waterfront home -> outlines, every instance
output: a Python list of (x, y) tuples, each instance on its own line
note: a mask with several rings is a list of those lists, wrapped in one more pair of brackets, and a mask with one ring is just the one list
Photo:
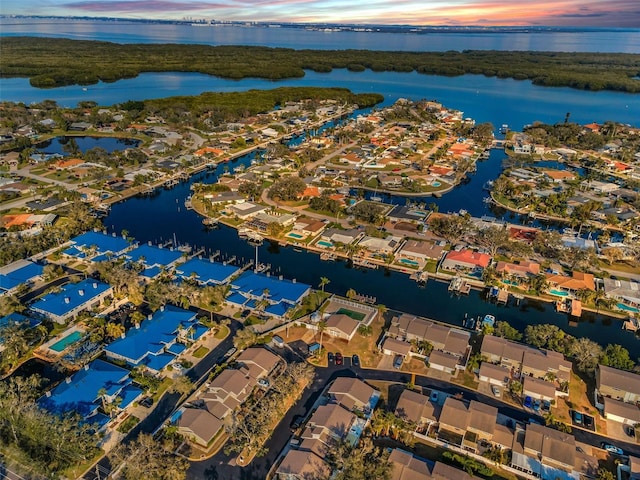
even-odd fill
[(288, 227), (294, 223), (296, 219), (296, 215), (292, 214), (268, 214), (264, 212), (259, 212), (252, 217), (249, 221), (244, 224), (244, 226), (262, 232), (269, 232), (268, 225), (275, 224), (284, 227)]
[(427, 361), (430, 369), (444, 372), (450, 375), (454, 375), (457, 369), (464, 370), (464, 365), (460, 363), (461, 361), (460, 357), (455, 356), (448, 353), (435, 350), (433, 350), (428, 357)]
[[(114, 404), (118, 412), (124, 410), (143, 394), (142, 390), (132, 385), (128, 370), (98, 359), (88, 364), (72, 376), (67, 378), (51, 391), (47, 391), (37, 402), (40, 406), (54, 414), (62, 416), (71, 413), (78, 413), (86, 422), (102, 428), (110, 421), (110, 417), (98, 411), (102, 405)], [(119, 398), (118, 404), (114, 403)]]
[(518, 430), (514, 438), (512, 449), (511, 467), (540, 478), (558, 478), (579, 480), (580, 476), (576, 469), (576, 450), (575, 439), (572, 435), (540, 425), (529, 423), (524, 431)]
[(571, 294), (576, 292), (579, 290), (585, 290), (595, 291), (595, 278), (593, 274), (581, 272), (573, 271), (571, 277), (564, 275), (550, 273), (546, 274), (547, 282), (552, 290), (553, 289)]
[(305, 236), (305, 237), (310, 236), (314, 237), (318, 235), (323, 231), (326, 226), (325, 222), (315, 219), (308, 217), (301, 216), (297, 218), (293, 226), (293, 232)]
[(468, 249), (462, 249), (458, 251), (453, 250), (447, 253), (444, 260), (441, 265), (442, 268), (448, 270), (471, 270), (479, 268), (482, 269), (486, 268), (491, 263), (491, 257), (487, 254), (478, 252)]
[(393, 175), (385, 173), (379, 173), (377, 176), (378, 181), (382, 187), (389, 188), (395, 188), (401, 186), (403, 178), (399, 175)]
[(334, 228), (327, 228), (321, 235), (321, 240), (325, 242), (336, 243), (340, 243), (346, 245), (350, 244), (364, 236), (363, 230), (355, 229), (349, 229), (349, 230)]
[(49, 293), (34, 303), (29, 306), (30, 310), (43, 315), (56, 323), (64, 324), (68, 320), (74, 317), (84, 310), (89, 310), (97, 307), (107, 298), (113, 296), (113, 288), (108, 284), (92, 279), (86, 279), (78, 283), (73, 283), (65, 285), (56, 292)]
[(592, 249), (597, 251), (598, 247), (595, 240), (587, 239), (574, 235), (563, 235), (561, 238), (562, 243), (565, 248), (576, 248), (584, 250)]
[(388, 219), (394, 222), (403, 221), (409, 221), (418, 223), (426, 220), (429, 214), (428, 210), (423, 210), (415, 207), (407, 206), (395, 205), (392, 209), (387, 215)]
[(359, 379), (348, 377), (339, 377), (332, 383), (327, 392), (328, 396), (332, 402), (340, 405), (350, 411), (356, 413), (361, 413), (365, 415), (370, 415), (378, 401), (380, 397), (380, 392)]
[(522, 375), (527, 376), (554, 381), (563, 382), (568, 382), (570, 378), (572, 363), (564, 359), (563, 354), (549, 350), (542, 350), (540, 351), (525, 351), (523, 355), (521, 373)]
[(434, 350), (450, 354), (459, 358), (465, 357), (469, 347), (470, 333), (465, 331), (443, 325), (437, 324), (428, 320), (407, 314), (393, 317), (387, 335), (396, 339), (403, 340), (409, 342), (418, 342), (427, 341), (432, 345)]
[(29, 286), (42, 279), (44, 267), (39, 264), (26, 259), (22, 259), (11, 263), (0, 268), (0, 295), (7, 294), (14, 294), (20, 285), (25, 285)]
[(134, 245), (131, 241), (123, 237), (108, 234), (96, 231), (90, 231), (70, 239), (73, 245), (63, 251), (63, 255), (79, 259), (94, 261), (101, 261), (120, 256), (130, 249)]
[(231, 204), (238, 204), (246, 202), (246, 198), (236, 192), (230, 191), (226, 191), (224, 192), (218, 192), (204, 195), (204, 199), (209, 200), (212, 205)]
[(614, 298), (627, 305), (631, 306), (633, 308), (640, 308), (640, 283), (631, 281), (607, 278), (604, 278), (603, 281), (605, 294), (610, 298)]
[(178, 432), (192, 442), (202, 447), (208, 447), (212, 441), (223, 427), (223, 422), (210, 413), (206, 409), (196, 408), (184, 408), (179, 411), (179, 415), (175, 422)]
[(608, 182), (604, 182), (596, 180), (590, 180), (582, 183), (588, 188), (599, 194), (606, 194), (614, 192), (620, 189), (620, 186), (614, 183)]
[(374, 254), (383, 255), (391, 255), (398, 248), (402, 241), (401, 237), (394, 236), (390, 236), (383, 238), (368, 236), (364, 236), (359, 240), (358, 245), (365, 248)]
[(576, 176), (573, 172), (568, 171), (564, 170), (543, 170), (543, 175), (552, 182), (555, 183), (562, 183), (568, 181), (575, 180)]
[(522, 367), (522, 362), (525, 352), (529, 351), (533, 352), (537, 351), (534, 348), (508, 340), (503, 338), (490, 335), (484, 335), (480, 350), (480, 354), (487, 359), (488, 362), (501, 366), (513, 372), (519, 372)]
[(178, 358), (185, 349), (187, 344), (201, 337), (208, 329), (196, 321), (196, 313), (169, 305), (158, 310), (147, 319), (131, 328), (126, 334), (105, 347), (106, 357), (116, 360), (123, 361), (133, 367), (139, 366), (144, 367), (157, 374), (170, 363)]
[(267, 210), (266, 206), (261, 205), (250, 202), (244, 202), (242, 203), (228, 206), (226, 209), (227, 211), (241, 219), (246, 220), (259, 213)]
[(405, 242), (397, 253), (398, 257), (424, 263), (430, 260), (440, 260), (444, 251), (444, 246), (439, 242), (425, 241), (409, 239)]
[(604, 397), (608, 397), (628, 403), (640, 403), (640, 375), (630, 372), (625, 371), (602, 365), (598, 365), (596, 372), (596, 383), (597, 393)]
[(204, 286), (213, 285), (220, 285), (227, 284), (231, 279), (235, 275), (240, 271), (240, 268), (233, 265), (221, 263), (199, 258), (193, 258), (182, 264), (175, 267), (175, 277), (184, 280), (188, 279), (196, 281), (199, 284)]
[(517, 264), (502, 261), (498, 261), (495, 268), (497, 274), (519, 277), (524, 279), (535, 276), (540, 273), (540, 266), (538, 263), (529, 261), (521, 261)]
[(413, 423), (417, 431), (424, 433), (428, 431), (429, 426), (437, 423), (441, 410), (441, 406), (431, 401), (429, 396), (423, 395), (413, 390), (405, 389), (402, 392), (396, 406), (395, 415), (404, 420)]
[(128, 261), (141, 265), (144, 269), (140, 272), (140, 276), (150, 279), (154, 278), (164, 271), (168, 271), (176, 265), (183, 257), (183, 253), (172, 248), (169, 249), (151, 245), (152, 244), (145, 244), (137, 247), (127, 252), (125, 256)]

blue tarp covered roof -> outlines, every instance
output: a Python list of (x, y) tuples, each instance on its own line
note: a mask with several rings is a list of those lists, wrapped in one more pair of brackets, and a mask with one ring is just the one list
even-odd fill
[(178, 327), (182, 325), (187, 328), (195, 319), (196, 314), (190, 311), (167, 305), (164, 310), (159, 310), (155, 312), (151, 320), (146, 320), (141, 323), (139, 328), (131, 328), (124, 338), (117, 339), (105, 348), (106, 352), (126, 359), (130, 364), (138, 365), (144, 357), (151, 353), (158, 352), (162, 347), (162, 343), (169, 343), (175, 340), (178, 334)]
[(0, 291), (7, 291), (31, 280), (36, 277), (42, 275), (44, 266), (30, 262), (26, 262), (23, 266), (4, 274), (0, 274)]
[(242, 295), (239, 293), (231, 293), (226, 299), (226, 301), (240, 305), (244, 305), (247, 301), (247, 298)]
[(193, 258), (187, 262), (177, 267), (176, 272), (181, 278), (190, 278), (194, 272), (197, 280), (203, 283), (211, 283), (220, 284), (225, 282), (241, 269), (232, 265), (223, 265), (222, 263), (214, 262), (197, 258)]
[(91, 231), (80, 235), (72, 239), (76, 248), (81, 249), (81, 247), (88, 248), (95, 247), (98, 254), (105, 254), (109, 252), (117, 255), (131, 246), (130, 241), (118, 236), (107, 235), (101, 232), (95, 232)]
[(59, 316), (63, 316), (78, 307), (87, 303), (91, 303), (94, 298), (102, 294), (110, 288), (108, 284), (92, 279), (86, 279), (78, 283), (65, 285), (59, 292), (48, 294), (40, 300), (31, 305), (32, 309)]
[(162, 353), (157, 355), (150, 355), (146, 356), (142, 363), (150, 369), (157, 371), (161, 370), (174, 360), (177, 358), (173, 355), (168, 353)]
[(264, 291), (268, 290), (268, 299), (272, 302), (281, 302), (283, 299), (290, 303), (294, 304), (300, 301), (305, 294), (309, 291), (310, 285), (299, 283), (295, 283), (289, 280), (280, 280), (276, 277), (258, 274), (251, 271), (247, 271), (232, 282), (232, 287), (243, 293), (259, 297), (263, 295)]
[(98, 397), (99, 392), (104, 389), (110, 394), (115, 394), (129, 382), (127, 370), (102, 360), (95, 360), (86, 367), (80, 370), (71, 377), (69, 383), (63, 381), (52, 391), (50, 397), (44, 396), (39, 399), (39, 404), (44, 408), (55, 414), (62, 414), (72, 411), (78, 412), (81, 416), (86, 417), (98, 408), (100, 404)]
[(182, 252), (165, 248), (161, 248), (156, 246), (151, 246), (146, 244), (135, 248), (126, 254), (126, 257), (130, 260), (135, 262), (142, 261), (147, 267), (158, 266), (167, 266), (173, 263), (182, 257)]

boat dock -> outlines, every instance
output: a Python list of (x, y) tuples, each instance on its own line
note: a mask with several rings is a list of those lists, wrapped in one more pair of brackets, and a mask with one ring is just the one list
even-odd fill
[(465, 280), (460, 277), (454, 277), (451, 281), (448, 288), (449, 291), (459, 294), (469, 294), (471, 290), (471, 285)]
[(637, 318), (631, 317), (628, 318), (628, 319), (623, 322), (623, 327), (622, 325), (623, 330), (634, 332), (636, 332), (640, 330), (640, 322)]
[(369, 261), (365, 259), (353, 259), (353, 265), (356, 266), (368, 268), (373, 269), (377, 269), (378, 265)]

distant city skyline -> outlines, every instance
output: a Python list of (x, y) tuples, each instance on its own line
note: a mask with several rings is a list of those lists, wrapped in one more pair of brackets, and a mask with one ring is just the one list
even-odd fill
[(0, 11), (4, 15), (80, 16), (149, 19), (181, 20), (185, 18), (202, 19), (215, 19), (221, 21), (378, 24), (433, 25), (524, 26), (543, 26), (640, 27), (640, 9), (637, 0), (520, 0), (516, 2), (489, 0), (434, 0), (427, 2), (418, 0), (320, 0), (70, 0), (5, 0)]

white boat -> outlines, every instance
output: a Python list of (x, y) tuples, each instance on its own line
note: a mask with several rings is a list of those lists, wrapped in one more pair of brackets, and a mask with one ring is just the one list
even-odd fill
[(495, 316), (488, 314), (487, 314), (482, 321), (482, 326), (486, 325), (490, 327), (493, 327), (495, 324)]

